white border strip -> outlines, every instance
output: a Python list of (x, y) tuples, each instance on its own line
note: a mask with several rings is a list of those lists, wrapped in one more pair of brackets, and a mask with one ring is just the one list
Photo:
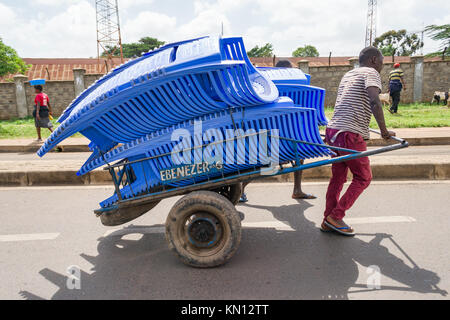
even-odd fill
[(61, 233), (37, 233), (35, 234), (26, 234), (0, 235), (0, 242), (14, 242), (27, 241), (48, 240), (53, 240), (57, 238), (60, 234)]

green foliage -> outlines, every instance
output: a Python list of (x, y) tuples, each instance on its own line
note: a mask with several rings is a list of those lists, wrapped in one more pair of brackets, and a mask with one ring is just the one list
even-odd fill
[(247, 53), (249, 57), (271, 57), (274, 55), (273, 50), (273, 45), (269, 43), (268, 43), (261, 47), (256, 46), (249, 51)]
[[(0, 120), (0, 139), (7, 139), (30, 138), (36, 138), (36, 131), (33, 117), (29, 117), (22, 119)], [(42, 129), (42, 138), (45, 139), (50, 136), (50, 131), (46, 129)], [(54, 128), (58, 127), (56, 116), (52, 121)], [(76, 137), (82, 137), (82, 135), (78, 133), (73, 136)]]
[(304, 47), (300, 47), (298, 48), (292, 53), (293, 57), (319, 57), (319, 53), (315, 46), (309, 45), (305, 45)]
[[(386, 123), (389, 128), (405, 128), (428, 127), (450, 127), (450, 108), (440, 105), (431, 105), (424, 103), (422, 104), (408, 104), (400, 105), (398, 114), (393, 115), (386, 111), (385, 112)], [(34, 120), (31, 116), (24, 119), (0, 120), (0, 139), (29, 138), (35, 138), (36, 134)], [(331, 119), (334, 109), (328, 106), (325, 111), (328, 118)], [(43, 139), (49, 136), (49, 130), (42, 130)], [(376, 122), (372, 118), (371, 128), (377, 128)], [(55, 118), (52, 122), (55, 128), (59, 125)], [(77, 133), (74, 137), (81, 137), (81, 134)]]
[[(141, 56), (143, 52), (147, 52), (155, 49), (166, 43), (163, 41), (159, 41), (158, 39), (150, 37), (143, 37), (138, 42), (134, 43), (128, 43), (122, 44), (123, 54), (124, 58), (133, 58)], [(111, 54), (116, 57), (120, 57), (120, 52), (119, 48), (115, 47), (108, 47), (108, 49), (102, 53), (102, 57), (105, 57)]]
[(423, 47), (423, 43), (417, 35), (418, 34), (408, 34), (406, 30), (402, 29), (397, 31), (393, 30), (386, 32), (380, 36), (375, 39), (374, 46), (381, 50), (384, 56), (411, 56)]
[[(450, 126), (450, 108), (442, 105), (430, 105), (426, 103), (421, 103), (417, 104), (403, 104), (399, 106), (399, 110), (397, 114), (390, 114), (386, 108), (384, 113), (387, 127), (390, 128), (409, 128), (432, 127), (446, 127)], [(331, 119), (334, 109), (328, 106), (325, 110), (326, 116)], [(376, 121), (373, 117), (369, 127), (376, 129), (378, 128)]]
[(441, 43), (440, 47), (440, 51), (429, 54), (428, 56), (435, 56), (442, 55), (442, 54), (446, 48), (445, 56), (450, 56), (450, 24), (445, 24), (447, 25), (430, 25), (425, 28), (425, 31), (433, 40), (442, 42)]
[(9, 74), (14, 74), (19, 73), (23, 74), (27, 71), (30, 66), (25, 63), (18, 55), (16, 51), (12, 48), (3, 43), (2, 39), (0, 37), (0, 77)]

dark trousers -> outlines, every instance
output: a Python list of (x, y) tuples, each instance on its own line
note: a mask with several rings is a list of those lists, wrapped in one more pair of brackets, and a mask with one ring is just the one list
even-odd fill
[(392, 104), (390, 109), (393, 113), (397, 113), (398, 109), (398, 106), (400, 102), (401, 91), (397, 91), (395, 92), (391, 92), (390, 95), (392, 99)]

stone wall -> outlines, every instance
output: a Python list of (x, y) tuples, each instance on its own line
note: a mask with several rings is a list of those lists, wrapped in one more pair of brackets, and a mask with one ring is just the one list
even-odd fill
[(326, 90), (325, 101), (325, 106), (333, 106), (336, 100), (337, 92), (340, 82), (345, 73), (349, 71), (354, 67), (350, 66), (327, 66), (325, 67), (310, 67), (309, 72), (311, 75), (311, 85), (327, 89)]
[(16, 99), (15, 90), (15, 83), (11, 82), (12, 83), (0, 83), (0, 119), (8, 119), (17, 117)]
[(85, 87), (87, 88), (95, 82), (95, 81), (103, 76), (103, 74), (86, 74), (84, 75), (84, 79)]
[[(344, 74), (353, 68), (353, 66), (326, 66), (310, 67), (301, 63), (300, 67), (311, 75), (311, 84), (315, 86), (321, 87), (326, 89), (326, 93), (325, 106), (334, 106), (338, 87), (341, 79)], [(423, 102), (430, 102), (435, 91), (450, 91), (450, 61), (432, 61), (423, 63), (422, 88), (422, 96), (419, 100)], [(415, 70), (416, 62), (402, 63), (401, 66), (404, 72), (404, 79), (406, 83), (406, 90), (402, 91), (401, 100), (402, 103), (414, 103)], [(383, 87), (383, 93), (388, 92), (389, 78), (389, 73), (393, 68), (391, 63), (384, 65), (381, 75)]]
[[(75, 98), (75, 85), (74, 81), (47, 81), (44, 87), (44, 91), (48, 94), (54, 116), (58, 117)], [(0, 120), (19, 118), (16, 94), (16, 85), (13, 81), (6, 83), (0, 83)], [(25, 97), (28, 116), (31, 116), (34, 108), (34, 101), (35, 95), (34, 88), (26, 80), (24, 84), (25, 90)], [(83, 74), (85, 89), (98, 79), (104, 75), (101, 74)]]
[[(352, 69), (354, 66), (321, 66), (319, 67), (309, 67), (309, 72), (311, 75), (311, 84), (315, 86), (321, 87), (326, 89), (326, 93), (325, 106), (334, 106), (340, 81), (344, 74)], [(402, 103), (413, 103), (414, 75), (415, 63), (403, 63), (401, 66), (405, 74), (404, 78), (406, 83), (406, 89), (402, 93)], [(392, 69), (392, 64), (385, 64), (381, 74), (383, 89), (383, 93), (388, 92), (389, 80), (389, 74)], [(449, 73), (450, 71), (450, 66), (446, 75), (442, 75), (441, 80), (445, 83), (449, 83), (450, 79)], [(425, 90), (424, 95), (424, 101), (427, 101), (427, 93)], [(424, 65), (424, 74), (427, 69), (427, 64)], [(433, 84), (428, 81), (430, 86), (434, 86)]]
[(423, 93), (423, 100), (426, 102), (431, 102), (433, 95), (435, 91), (450, 92), (450, 61), (440, 61), (436, 62), (424, 62)]

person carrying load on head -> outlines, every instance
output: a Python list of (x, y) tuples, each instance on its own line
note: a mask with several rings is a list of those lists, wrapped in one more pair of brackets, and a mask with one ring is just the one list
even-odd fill
[(405, 90), (404, 72), (400, 67), (399, 62), (394, 65), (394, 70), (391, 71), (389, 77), (389, 92), (392, 99), (392, 104), (389, 110), (391, 114), (398, 113), (398, 106), (400, 102), (401, 93), (402, 89)]
[[(383, 138), (388, 139), (396, 133), (387, 130), (379, 94), (381, 93), (382, 85), (380, 73), (383, 67), (383, 55), (376, 47), (367, 47), (361, 51), (359, 58), (359, 67), (347, 72), (342, 79), (339, 87), (333, 116), (327, 127), (325, 140), (329, 145), (359, 151), (367, 151), (366, 140), (370, 140), (369, 125), (373, 114), (379, 126)], [(366, 157), (332, 164), (332, 175), (326, 195), (326, 207), (321, 227), (321, 231), (334, 231), (340, 234), (351, 236), (355, 234), (353, 229), (344, 222), (343, 218), (361, 194), (371, 184), (372, 176), (369, 158)], [(348, 169), (353, 173), (352, 183), (341, 198), (340, 195), (347, 178)], [(338, 157), (349, 153), (335, 151)]]
[(41, 128), (48, 128), (52, 132), (53, 125), (50, 119), (52, 112), (49, 100), (48, 95), (43, 92), (43, 86), (39, 85), (34, 86), (36, 95), (35, 100), (35, 108), (33, 112), (33, 116), (35, 119), (35, 125), (37, 133), (38, 138), (37, 139), (38, 143), (42, 141), (41, 132)]

